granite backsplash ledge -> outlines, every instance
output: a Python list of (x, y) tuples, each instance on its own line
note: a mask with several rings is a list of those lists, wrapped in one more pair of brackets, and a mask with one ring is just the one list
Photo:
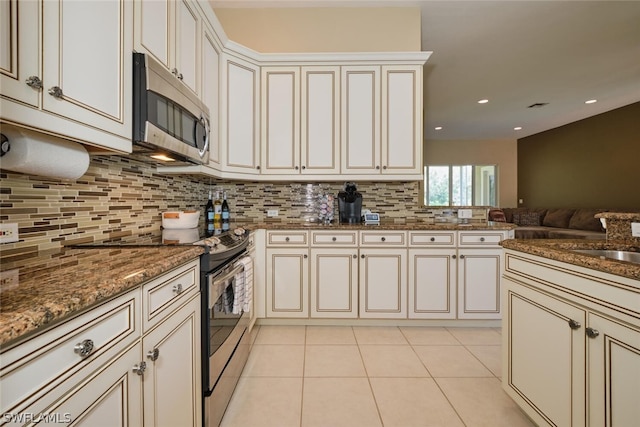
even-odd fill
[[(233, 221), (237, 223), (264, 221), (267, 210), (278, 210), (278, 218), (285, 220), (304, 220), (309, 218), (309, 192), (322, 191), (336, 195), (343, 187), (344, 181), (315, 183), (285, 182), (256, 182), (220, 180), (199, 176), (175, 175), (162, 175), (155, 172), (155, 167), (123, 156), (92, 156), (88, 172), (77, 180), (60, 180), (0, 171), (2, 181), (0, 191), (0, 221), (4, 223), (18, 223), (20, 242), (0, 244), (0, 256), (4, 258), (29, 257), (40, 251), (59, 248), (65, 243), (103, 240), (108, 237), (137, 234), (159, 229), (161, 225), (161, 212), (168, 210), (203, 209), (210, 189), (218, 186), (227, 190)], [(363, 195), (363, 207), (379, 213), (385, 218), (402, 220), (423, 218), (427, 213), (421, 205), (420, 182), (357, 182), (358, 189)]]

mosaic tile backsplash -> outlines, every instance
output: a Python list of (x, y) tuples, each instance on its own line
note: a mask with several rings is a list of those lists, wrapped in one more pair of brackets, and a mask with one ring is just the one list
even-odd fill
[[(264, 221), (268, 210), (278, 209), (279, 213), (276, 220), (312, 220), (316, 214), (310, 196), (324, 193), (336, 195), (343, 187), (344, 182), (325, 182), (321, 183), (224, 181), (202, 176), (177, 176), (156, 174), (154, 166), (121, 156), (92, 156), (90, 166), (86, 174), (77, 180), (57, 180), (0, 170), (0, 221), (4, 223), (18, 223), (20, 242), (0, 244), (1, 257), (21, 257), (39, 251), (58, 248), (64, 244), (96, 241), (120, 235), (139, 234), (161, 227), (161, 212), (168, 210), (204, 209), (210, 188), (221, 186), (227, 191), (233, 221), (238, 223)], [(358, 189), (363, 195), (363, 208), (378, 212), (385, 218), (403, 220), (427, 216), (426, 210), (420, 206), (420, 182), (359, 182)]]

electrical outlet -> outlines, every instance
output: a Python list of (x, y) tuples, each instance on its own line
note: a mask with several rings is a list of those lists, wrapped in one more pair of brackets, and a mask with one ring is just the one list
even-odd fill
[(640, 237), (640, 223), (634, 222), (632, 222), (631, 225), (632, 237)]
[(278, 215), (278, 210), (268, 210), (267, 213), (267, 217), (277, 217)]
[(16, 242), (19, 240), (18, 227), (18, 223), (2, 223), (0, 226), (0, 243), (5, 243)]
[(463, 219), (471, 219), (473, 216), (473, 210), (471, 209), (459, 209), (458, 212), (458, 218)]

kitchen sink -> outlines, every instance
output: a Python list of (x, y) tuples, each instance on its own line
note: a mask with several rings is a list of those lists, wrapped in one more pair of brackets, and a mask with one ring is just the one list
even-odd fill
[(573, 252), (590, 255), (607, 258), (609, 259), (620, 260), (640, 264), (640, 252), (636, 252), (619, 250), (611, 250), (589, 249), (585, 249), (583, 250), (573, 250)]

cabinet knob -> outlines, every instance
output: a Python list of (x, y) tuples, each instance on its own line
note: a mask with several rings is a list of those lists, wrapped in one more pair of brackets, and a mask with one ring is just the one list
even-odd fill
[(361, 258), (364, 259), (365, 257), (364, 253), (363, 255), (362, 253)]
[(177, 68), (173, 68), (171, 71), (171, 72), (174, 76), (178, 77), (178, 72)]
[(79, 343), (74, 346), (74, 352), (79, 355), (83, 359), (89, 356), (92, 352), (94, 348), (94, 342), (90, 339), (86, 339)]
[(376, 167), (376, 170), (379, 170), (380, 168), (380, 167), (378, 164)]
[(294, 167), (295, 170), (299, 170), (299, 167), (297, 166)]
[(43, 88), (43, 84), (39, 77), (37, 76), (31, 76), (26, 79), (25, 83), (30, 87), (39, 90)]
[(357, 255), (355, 253), (353, 256), (353, 259), (357, 259)]
[(484, 242), (485, 240), (485, 238), (484, 237), (480, 237), (479, 241), (480, 239), (480, 242)]
[(332, 241), (335, 241), (333, 242), (337, 241), (337, 238), (336, 237), (332, 237)]
[(306, 255), (305, 253), (303, 256), (304, 259), (307, 259), (308, 257), (307, 253)]
[(262, 169), (261, 168), (260, 165), (257, 165), (256, 168), (258, 170)]
[(285, 239), (286, 242), (289, 242), (290, 240), (289, 236), (288, 238), (287, 236)]
[(183, 79), (183, 74), (181, 73), (179, 73), (177, 77), (178, 79), (182, 81)]
[(63, 97), (63, 93), (61, 88), (57, 86), (52, 86), (48, 91), (48, 93), (52, 96), (57, 99), (62, 99)]
[(580, 328), (581, 326), (580, 322), (576, 321), (572, 319), (569, 319), (568, 323), (571, 329), (575, 330)]
[(384, 238), (383, 236), (381, 239), (382, 242), (385, 242), (386, 240), (385, 236)]
[(599, 335), (599, 331), (595, 329), (588, 327), (587, 327), (585, 331), (587, 336), (590, 338), (595, 338)]
[(178, 285), (174, 285), (172, 290), (176, 295), (180, 295), (183, 291), (183, 289), (182, 284), (176, 284)]
[(435, 242), (435, 237), (431, 237), (430, 240), (431, 242)]
[(460, 259), (464, 259), (465, 257), (462, 253), (460, 256)]
[(386, 171), (387, 167), (386, 165), (382, 167), (384, 168), (382, 169), (385, 169)]
[(306, 166), (303, 165), (302, 168), (304, 171), (306, 168)]
[(452, 255), (452, 259), (456, 259), (458, 257), (456, 255)]
[(159, 349), (155, 348), (154, 349), (149, 351), (147, 354), (147, 358), (151, 360), (151, 361), (155, 361), (158, 359), (159, 355)]
[(138, 364), (134, 365), (134, 366), (132, 369), (133, 372), (140, 376), (142, 376), (143, 375), (145, 370), (146, 370), (146, 362), (142, 361)]

